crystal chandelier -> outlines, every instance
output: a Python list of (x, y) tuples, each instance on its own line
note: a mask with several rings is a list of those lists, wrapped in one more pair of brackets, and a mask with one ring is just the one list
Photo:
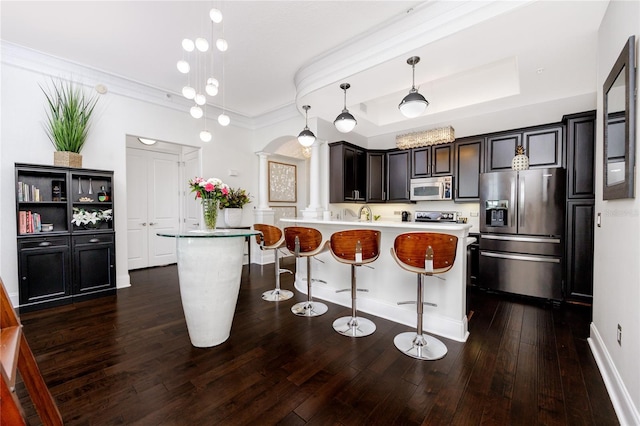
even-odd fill
[(399, 149), (407, 149), (454, 142), (455, 138), (455, 130), (450, 126), (434, 129), (425, 131), (409, 133), (396, 136), (396, 144)]

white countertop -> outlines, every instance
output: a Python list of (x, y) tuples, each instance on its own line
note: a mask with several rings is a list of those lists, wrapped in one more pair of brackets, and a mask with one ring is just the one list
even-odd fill
[(439, 230), (437, 231), (448, 230), (454, 231), (471, 230), (472, 224), (456, 223), (413, 222), (391, 221), (383, 221), (385, 220), (373, 221), (355, 220), (351, 221), (347, 220), (338, 220), (334, 219), (328, 220), (311, 218), (298, 217), (294, 218), (281, 218), (279, 221), (289, 223), (311, 223), (327, 225), (349, 226), (367, 228), (400, 228), (416, 230)]

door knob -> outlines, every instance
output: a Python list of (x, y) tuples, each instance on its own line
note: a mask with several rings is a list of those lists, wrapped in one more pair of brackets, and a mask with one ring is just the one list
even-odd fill
[(147, 224), (148, 223), (144, 222), (140, 224), (143, 226), (146, 226)]
[(152, 226), (158, 223), (150, 222), (149, 225)]

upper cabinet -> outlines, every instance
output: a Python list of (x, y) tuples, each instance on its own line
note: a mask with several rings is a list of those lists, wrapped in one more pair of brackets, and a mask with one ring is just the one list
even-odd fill
[(471, 137), (457, 140), (454, 144), (455, 172), (454, 187), (454, 200), (462, 202), (479, 201), (479, 177), (482, 170), (483, 159), (482, 155), (484, 138), (480, 137)]
[(386, 151), (368, 151), (366, 155), (367, 161), (367, 202), (386, 202)]
[(394, 150), (387, 152), (387, 200), (394, 202), (406, 202), (410, 201), (410, 179), (411, 173), (410, 154), (411, 150)]
[(525, 153), (529, 158), (529, 168), (563, 167), (563, 127), (561, 123), (533, 128), (523, 129), (526, 131), (518, 131), (489, 135), (486, 139), (485, 155), (486, 161), (485, 167), (486, 171), (497, 171), (510, 170), (516, 147), (521, 144), (525, 149)]
[(330, 202), (335, 203), (365, 201), (367, 177), (367, 165), (366, 150), (357, 146), (344, 141), (329, 143), (330, 151)]
[(590, 112), (570, 115), (564, 117), (566, 123), (567, 139), (567, 178), (568, 182), (567, 193), (567, 198), (572, 199), (592, 199), (595, 195), (595, 178), (594, 174), (595, 166), (595, 126), (596, 114), (594, 110)]
[(411, 178), (419, 178), (433, 176), (453, 175), (453, 144), (447, 144), (445, 145), (436, 145), (411, 149)]

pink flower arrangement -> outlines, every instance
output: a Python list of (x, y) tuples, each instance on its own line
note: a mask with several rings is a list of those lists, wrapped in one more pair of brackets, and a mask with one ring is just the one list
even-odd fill
[(196, 177), (189, 180), (189, 185), (191, 189), (191, 192), (195, 192), (195, 199), (208, 199), (215, 200), (222, 202), (226, 200), (230, 190), (229, 186), (225, 184), (218, 178), (213, 178), (205, 179), (201, 177)]

